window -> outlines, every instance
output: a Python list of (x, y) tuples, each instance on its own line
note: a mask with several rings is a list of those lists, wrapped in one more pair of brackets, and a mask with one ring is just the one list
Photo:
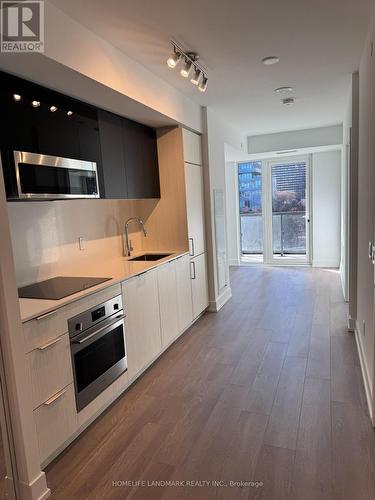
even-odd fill
[(263, 250), (262, 204), (262, 164), (259, 160), (254, 162), (242, 163), (238, 163), (239, 200), (240, 221), (241, 229), (241, 255), (261, 254)]

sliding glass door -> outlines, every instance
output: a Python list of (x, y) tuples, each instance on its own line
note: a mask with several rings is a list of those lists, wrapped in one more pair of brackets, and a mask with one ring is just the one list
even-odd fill
[(244, 163), (240, 163), (238, 172), (241, 237), (241, 257), (243, 261), (262, 261), (266, 263), (289, 264), (310, 263), (310, 213), (309, 209), (310, 189), (309, 175), (310, 171), (309, 162), (309, 157), (296, 157), (280, 160), (272, 160)]

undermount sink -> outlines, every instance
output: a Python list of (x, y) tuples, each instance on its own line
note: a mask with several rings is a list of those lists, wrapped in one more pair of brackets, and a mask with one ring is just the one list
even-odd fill
[(144, 254), (142, 255), (141, 255), (128, 259), (130, 261), (156, 261), (170, 256), (172, 254)]

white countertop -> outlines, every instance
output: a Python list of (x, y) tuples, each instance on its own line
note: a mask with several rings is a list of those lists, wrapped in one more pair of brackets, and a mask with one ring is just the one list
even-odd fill
[[(74, 273), (67, 273), (66, 276), (105, 277), (111, 278), (110, 280), (80, 292), (70, 295), (59, 300), (29, 299), (23, 298), (19, 299), (21, 317), (22, 323), (62, 307), (79, 299), (114, 285), (170, 261), (189, 253), (187, 252), (159, 251), (157, 252), (141, 252), (133, 255), (129, 258), (123, 257), (118, 259), (102, 261), (97, 261), (93, 263), (92, 268), (84, 269), (80, 274)], [(167, 257), (156, 261), (131, 261), (128, 259), (149, 253), (150, 254), (171, 254)]]

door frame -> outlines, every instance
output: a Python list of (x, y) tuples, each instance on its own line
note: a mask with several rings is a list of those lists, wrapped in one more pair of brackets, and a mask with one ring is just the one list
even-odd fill
[[(305, 265), (310, 266), (312, 261), (312, 255), (313, 251), (312, 244), (312, 167), (311, 154), (304, 155), (276, 158), (275, 157), (263, 160), (262, 165), (262, 189), (263, 211), (263, 263), (268, 264), (277, 265), (281, 266), (286, 265)], [(287, 163), (295, 163), (298, 162), (306, 162), (306, 257), (297, 258), (293, 257), (278, 257), (273, 254), (272, 227), (272, 166)]]

